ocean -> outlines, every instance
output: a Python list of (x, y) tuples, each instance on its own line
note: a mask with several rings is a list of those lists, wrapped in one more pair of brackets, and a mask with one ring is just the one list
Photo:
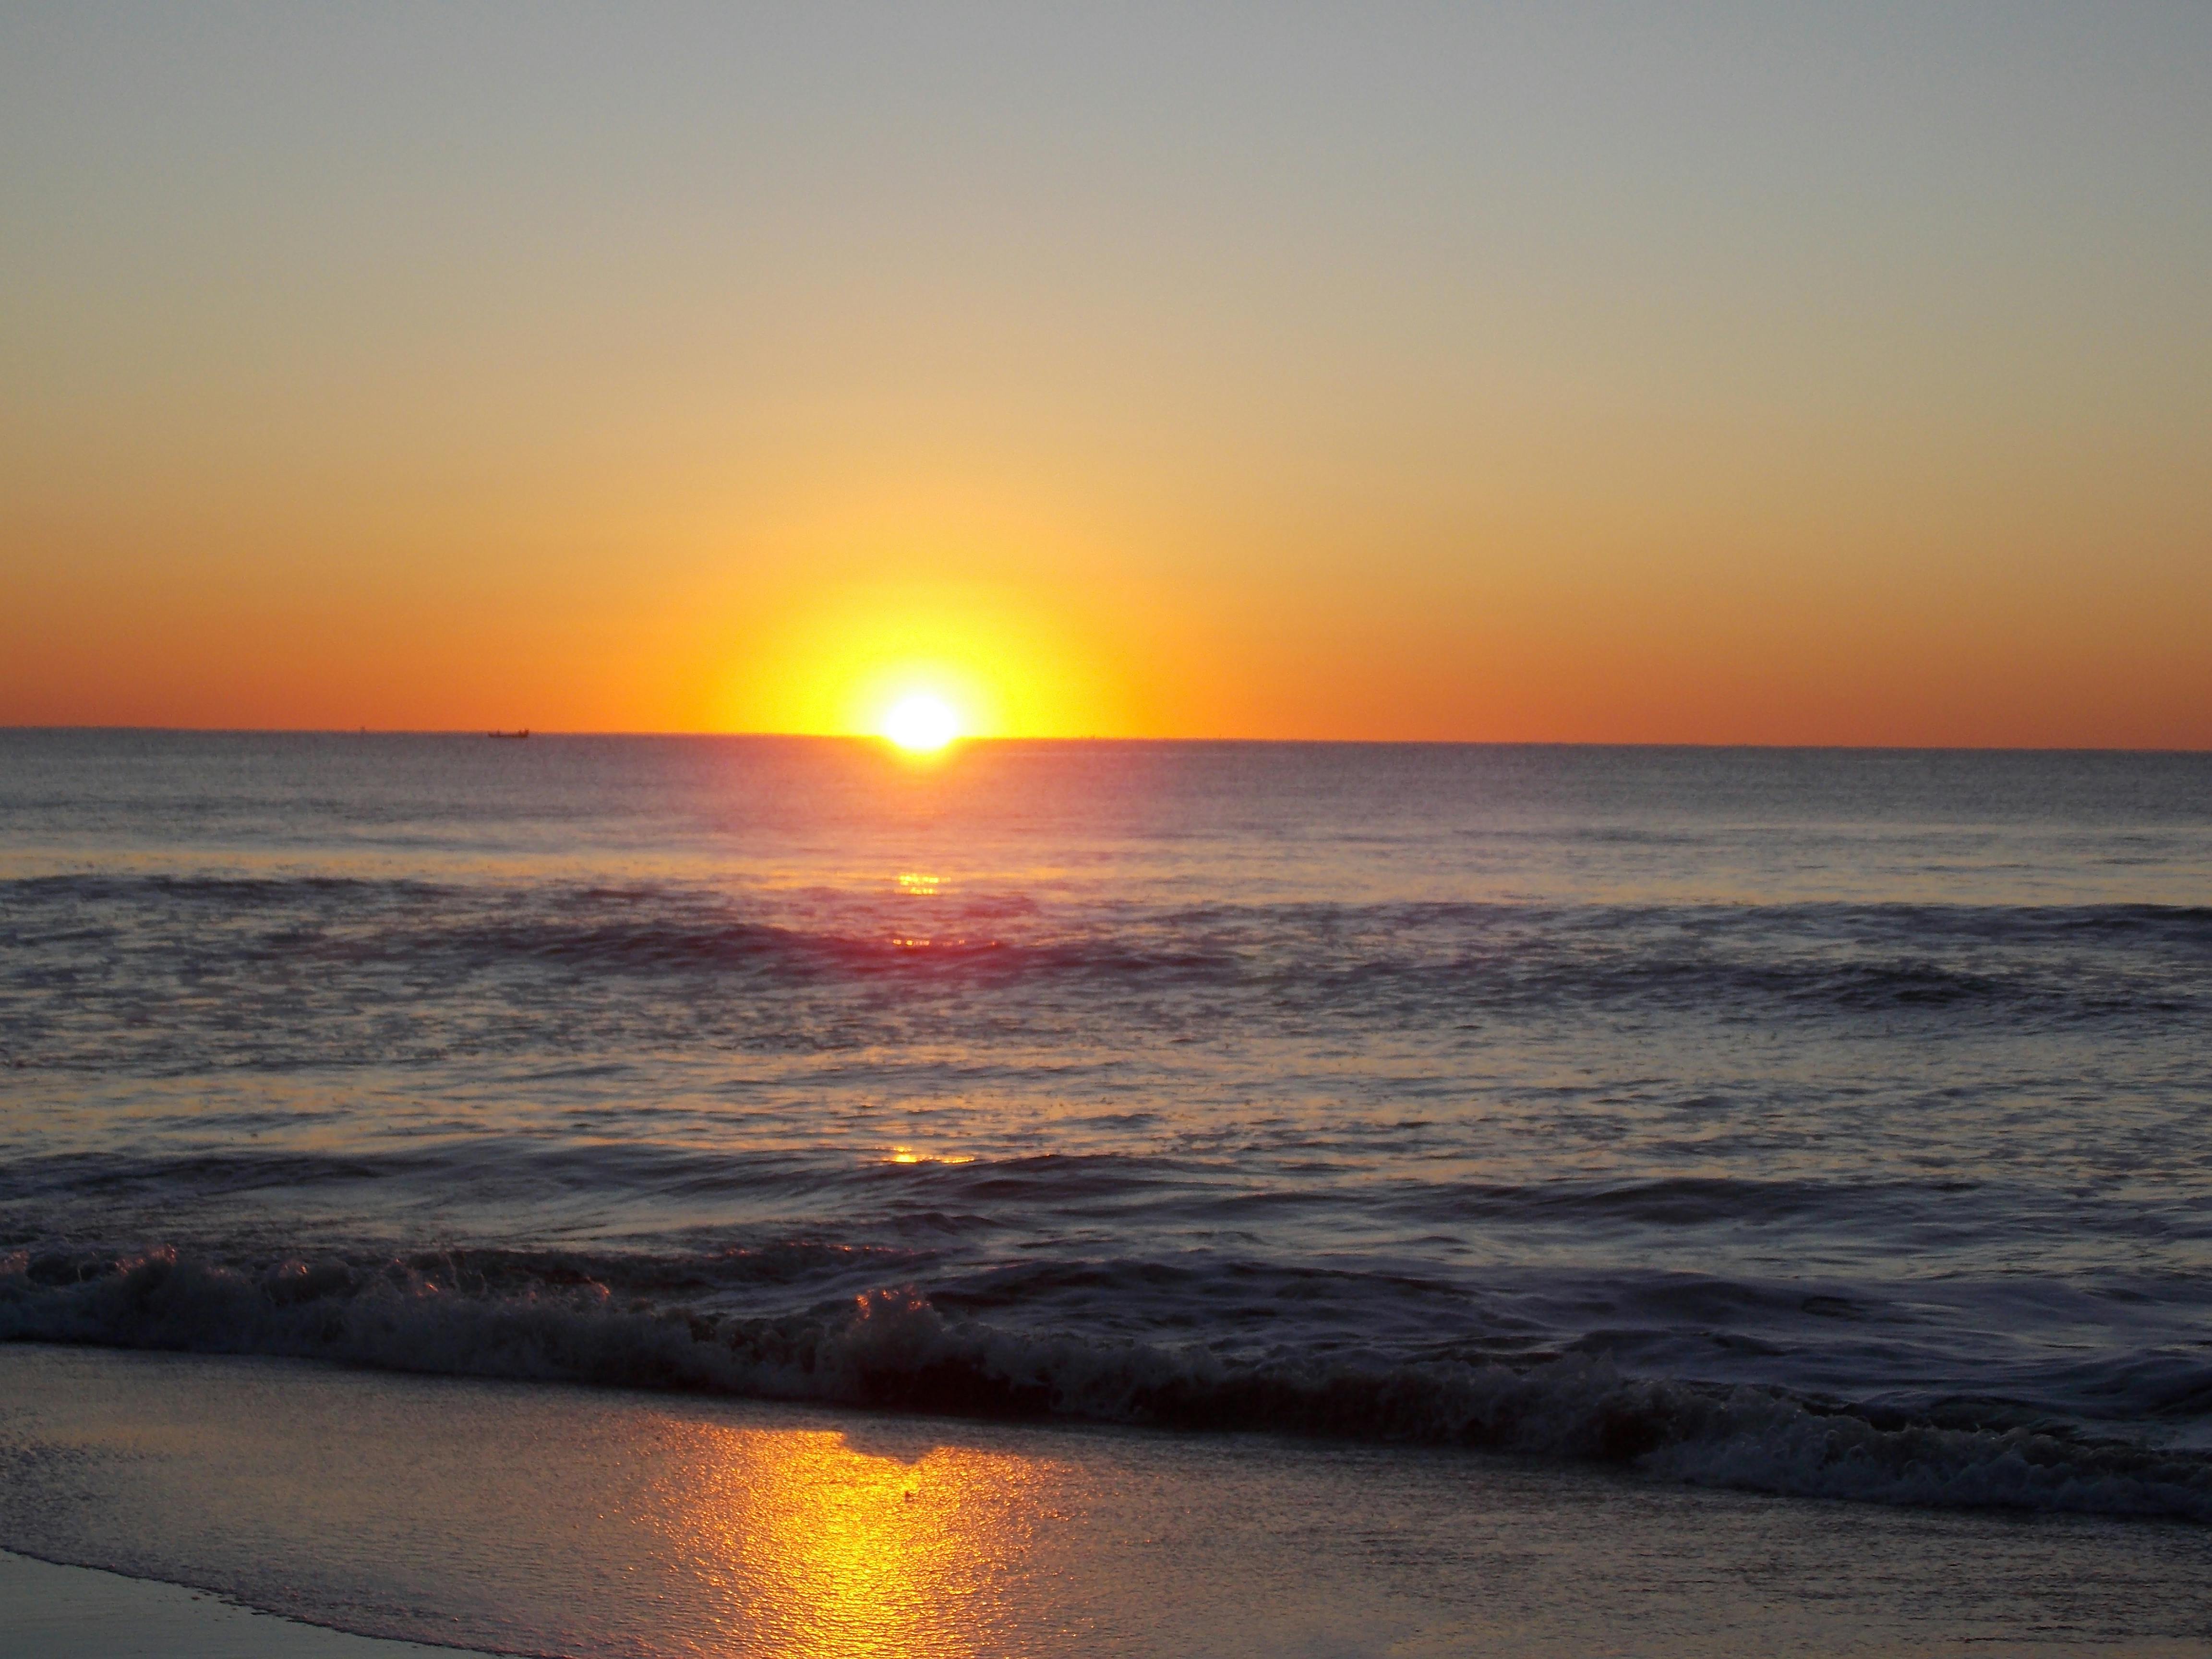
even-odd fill
[[(123, 1480), (116, 1423), (222, 1386), (445, 1388), (489, 1419), (593, 1398), (738, 1432), (947, 1437), (985, 1461), (1079, 1443), (1123, 1461), (1264, 1445), (1299, 1468), (1357, 1463), (1449, 1531), (1455, 1490), (1512, 1482), (1522, 1502), (1754, 1504), (1764, 1516), (2006, 1517), (2182, 1550), (2166, 1634), (2212, 1632), (2212, 1605), (2186, 1587), (2212, 1518), (2212, 762), (2208, 755), (976, 741), (922, 762), (859, 739), (0, 732), (0, 1336), (46, 1406), (0, 1406), (0, 1546), (247, 1593), (250, 1571), (164, 1566), (181, 1546), (143, 1490), (59, 1474), (64, 1441)], [(353, 1617), (302, 1568), (260, 1603), (367, 1632), (580, 1654), (701, 1651), (635, 1630), (477, 1628), (422, 1587)], [(92, 1438), (56, 1425), (104, 1386), (140, 1402)]]

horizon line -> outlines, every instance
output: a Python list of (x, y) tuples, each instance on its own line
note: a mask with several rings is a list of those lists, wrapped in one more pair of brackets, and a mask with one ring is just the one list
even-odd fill
[[(1435, 748), (1620, 749), (1907, 753), (2113, 754), (2184, 756), (2212, 756), (2212, 749), (2153, 744), (2056, 744), (1986, 743), (1886, 743), (1554, 738), (1474, 738), (999, 734), (960, 737), (952, 747), (983, 744), (1152, 744)], [(887, 740), (876, 733), (697, 730), (566, 730), (521, 726), (503, 732), (484, 727), (270, 726), (0, 723), (0, 734), (90, 733), (259, 737), (512, 738), (518, 731), (530, 738), (884, 744)]]

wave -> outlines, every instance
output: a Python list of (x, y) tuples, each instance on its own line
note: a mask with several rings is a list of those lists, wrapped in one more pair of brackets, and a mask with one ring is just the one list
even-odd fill
[[(0, 1258), (0, 1340), (290, 1357), (413, 1372), (690, 1391), (1004, 1419), (1067, 1419), (1177, 1430), (1230, 1431), (1462, 1446), (1538, 1456), (1623, 1462), (1664, 1480), (1782, 1494), (1891, 1503), (2212, 1520), (2212, 1459), (2030, 1424), (1996, 1428), (1904, 1419), (1764, 1389), (1626, 1376), (1605, 1357), (1571, 1352), (1527, 1363), (1396, 1362), (1334, 1352), (1231, 1362), (1200, 1347), (1017, 1333), (945, 1314), (914, 1288), (875, 1288), (801, 1312), (761, 1318), (704, 1315), (660, 1305), (652, 1294), (684, 1289), (685, 1272), (533, 1256), (285, 1259), (255, 1267), (162, 1250), (119, 1259), (22, 1251)], [(769, 1255), (719, 1270), (804, 1275), (818, 1265)]]
[[(2212, 905), (2124, 902), (2057, 904), (1940, 903), (1918, 901), (1589, 902), (1501, 898), (1393, 902), (1212, 902), (1170, 907), (1112, 906), (1116, 914), (1174, 933), (1242, 933), (1251, 927), (1304, 933), (1377, 929), (1391, 934), (1548, 923), (1578, 924), (1600, 932), (1640, 921), (1658, 921), (1701, 932), (1747, 920), (1778, 928), (1902, 941), (1945, 938), (1981, 942), (2087, 936), (2152, 938), (2212, 951)], [(413, 908), (441, 913), (570, 915), (596, 912), (635, 920), (641, 911), (726, 921), (743, 901), (708, 882), (687, 881), (621, 884), (539, 880), (461, 883), (422, 878), (328, 875), (131, 874), (106, 872), (0, 878), (0, 902), (26, 909), (58, 908), (84, 915), (83, 906), (161, 903), (227, 912), (327, 910), (330, 919)], [(1027, 894), (972, 890), (923, 901), (894, 894), (889, 902), (908, 909), (923, 902), (938, 913), (1016, 920), (1040, 914), (1039, 902)], [(812, 889), (810, 899), (866, 902), (887, 896), (875, 891)]]
[[(334, 1152), (240, 1146), (173, 1152), (73, 1152), (15, 1158), (0, 1165), (0, 1203), (94, 1200), (207, 1204), (258, 1192), (308, 1193), (377, 1183), (447, 1200), (461, 1188), (477, 1199), (526, 1201), (588, 1191), (610, 1205), (719, 1197), (830, 1202), (849, 1218), (896, 1217), (947, 1203), (1007, 1219), (1066, 1215), (1069, 1206), (1096, 1201), (1169, 1205), (1181, 1221), (1207, 1221), (1303, 1209), (1333, 1212), (1346, 1198), (1332, 1188), (1288, 1189), (1228, 1179), (1217, 1163), (1201, 1156), (1135, 1153), (1032, 1153), (965, 1158), (956, 1163), (855, 1161), (848, 1155), (632, 1143), (551, 1146), (521, 1136), (473, 1134), (416, 1148)], [(1615, 1179), (1563, 1177), (1523, 1182), (1447, 1179), (1402, 1181), (1358, 1194), (1364, 1212), (1420, 1226), (1504, 1222), (1601, 1230), (1618, 1226), (1684, 1228), (1802, 1223), (1821, 1226), (1877, 1213), (1902, 1237), (1917, 1222), (1957, 1220), (1962, 1206), (1982, 1203), (2000, 1216), (2029, 1212), (2049, 1198), (2014, 1183), (1951, 1177), (1908, 1180), (1671, 1176)], [(2105, 1212), (2092, 1200), (2069, 1194), (2065, 1207), (2076, 1226), (2097, 1225)]]
[(990, 893), (919, 902), (878, 895), (818, 895), (793, 914), (769, 913), (702, 887), (441, 886), (416, 881), (100, 875), (0, 882), (0, 921), (17, 949), (7, 976), (24, 1008), (63, 994), (86, 1011), (173, 981), (297, 994), (303, 974), (385, 1000), (400, 975), (414, 999), (441, 991), (515, 997), (517, 975), (606, 988), (717, 979), (831, 989), (881, 981), (998, 988), (1026, 997), (1119, 988), (1140, 996), (1178, 988), (1415, 1021), (1468, 1010), (1542, 1012), (1561, 1005), (1711, 1012), (1723, 1016), (1912, 1014), (2081, 1021), (2200, 1010), (2212, 961), (2212, 908), (2135, 904), (2053, 907), (1829, 904), (1653, 906), (1482, 903), (1209, 906), (1189, 909), (1095, 908), (1048, 917), (1025, 896)]

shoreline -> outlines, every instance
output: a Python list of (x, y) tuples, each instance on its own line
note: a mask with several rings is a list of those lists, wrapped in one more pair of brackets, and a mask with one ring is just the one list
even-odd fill
[[(599, 1389), (368, 1373), (295, 1360), (136, 1353), (21, 1344), (0, 1347), (0, 1547), (21, 1553), (0, 1576), (0, 1630), (29, 1631), (15, 1609), (37, 1601), (40, 1638), (8, 1659), (387, 1659), (443, 1653), (928, 1655), (1364, 1656), (1437, 1659), (1474, 1650), (1516, 1659), (1744, 1659), (1780, 1652), (1824, 1659), (1975, 1655), (1981, 1659), (2181, 1659), (2212, 1636), (2212, 1529), (2175, 1522), (1921, 1510), (1680, 1488), (1476, 1453), (1290, 1443), (1264, 1436), (1154, 1435), (1092, 1426), (981, 1424)], [(58, 1566), (33, 1559), (41, 1547), (113, 1567)], [(60, 1588), (40, 1599), (8, 1592), (35, 1579)]]
[(0, 1548), (0, 1659), (447, 1659), (483, 1650), (372, 1638), (255, 1608), (212, 1590), (99, 1568), (52, 1561), (18, 1548)]

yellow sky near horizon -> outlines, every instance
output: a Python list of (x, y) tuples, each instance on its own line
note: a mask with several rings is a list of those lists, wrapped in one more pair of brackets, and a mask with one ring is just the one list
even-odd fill
[(1258, 33), (1226, 9), (1048, 19), (957, 5), (917, 21), (839, 6), (773, 21), (666, 6), (621, 27), (581, 8), (331, 17), (250, 5), (193, 24), (88, 8), (27, 10), (2, 24), (0, 352), (0, 723), (623, 731), (864, 731), (902, 687), (933, 685), (983, 734), (2212, 747), (2212, 335), (2201, 279), (2212, 263), (2206, 15), (2146, 3), (2082, 20), (2061, 9), (1698, 9), (1666, 23), (1571, 8), (1382, 15), (1292, 6)]

